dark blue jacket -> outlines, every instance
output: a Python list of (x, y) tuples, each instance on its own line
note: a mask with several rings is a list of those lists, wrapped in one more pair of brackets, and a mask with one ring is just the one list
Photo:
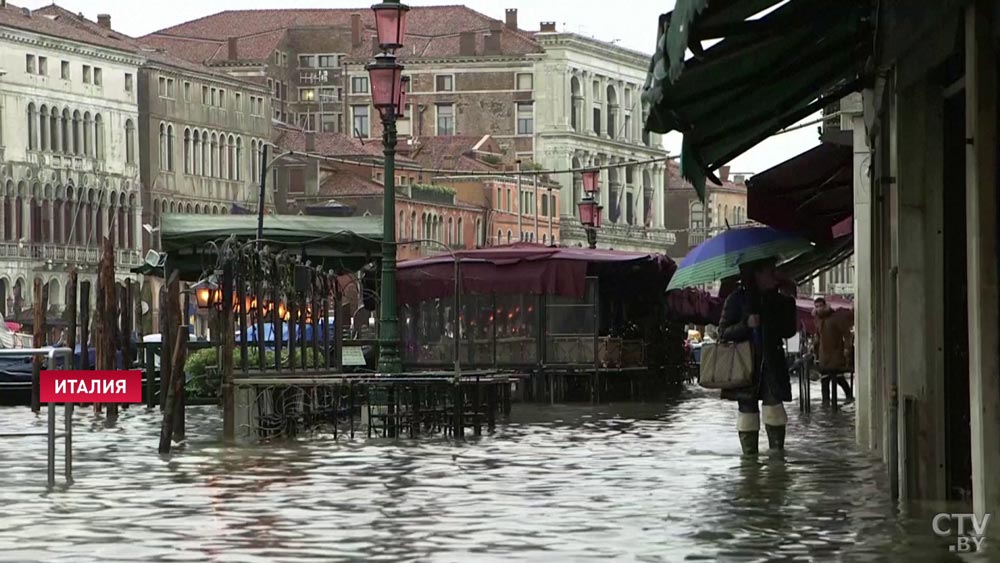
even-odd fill
[[(719, 326), (720, 340), (734, 342), (752, 341), (755, 370), (753, 384), (748, 387), (722, 391), (722, 398), (733, 400), (761, 400), (766, 392), (781, 401), (792, 401), (791, 388), (784, 348), (784, 340), (795, 335), (797, 328), (797, 312), (795, 299), (780, 294), (776, 291), (759, 292), (742, 287), (726, 298)], [(755, 331), (748, 326), (747, 321), (752, 314), (760, 315), (760, 326), (755, 339)]]

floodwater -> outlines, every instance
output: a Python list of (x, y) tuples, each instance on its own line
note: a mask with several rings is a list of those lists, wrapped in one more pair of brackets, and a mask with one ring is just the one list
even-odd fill
[[(791, 421), (785, 456), (768, 454), (764, 434), (758, 459), (740, 459), (733, 405), (699, 389), (690, 389), (669, 404), (578, 406), (516, 406), (510, 421), (491, 435), (459, 442), (428, 438), (411, 441), (316, 438), (289, 443), (227, 449), (219, 444), (220, 421), (215, 408), (193, 407), (188, 420), (189, 441), (166, 459), (157, 455), (158, 415), (135, 406), (124, 413), (112, 429), (86, 409), (78, 409), (75, 436), (75, 484), (45, 488), (45, 442), (43, 438), (0, 439), (0, 561), (547, 561), (949, 561), (948, 543), (931, 532), (931, 512), (902, 517), (889, 498), (885, 468), (853, 447), (852, 406), (837, 414), (815, 404), (811, 415), (800, 416), (794, 403), (788, 404)], [(45, 420), (22, 408), (0, 408), (0, 432), (43, 431)]]

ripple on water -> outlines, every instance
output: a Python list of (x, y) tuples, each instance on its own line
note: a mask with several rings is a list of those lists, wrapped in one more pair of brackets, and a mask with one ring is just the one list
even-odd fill
[[(79, 411), (74, 439), (76, 484), (44, 490), (45, 446), (40, 440), (0, 440), (0, 561), (107, 561), (546, 561), (805, 561), (818, 559), (942, 561), (949, 553), (929, 532), (929, 519), (898, 519), (888, 494), (884, 467), (854, 449), (851, 416), (819, 410), (804, 416), (791, 408), (787, 453), (779, 458), (764, 453), (756, 460), (742, 460), (734, 431), (734, 405), (694, 388), (681, 399), (665, 404), (578, 406), (516, 406), (511, 421), (492, 434), (460, 443), (430, 438), (419, 441), (334, 440), (329, 436), (289, 443), (230, 449), (219, 444), (220, 417), (214, 408), (192, 408), (187, 423), (189, 441), (169, 458), (157, 456), (158, 415), (140, 408), (127, 409), (114, 429), (88, 411)], [(0, 408), (0, 432), (44, 430), (44, 419), (22, 408)]]

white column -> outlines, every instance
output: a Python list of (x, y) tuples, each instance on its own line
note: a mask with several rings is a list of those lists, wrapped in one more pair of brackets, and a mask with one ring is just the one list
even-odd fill
[(583, 99), (582, 118), (582, 134), (593, 134), (593, 86), (592, 88), (593, 76), (591, 72), (583, 71), (580, 75)]
[(868, 167), (872, 157), (868, 144), (863, 115), (853, 116), (854, 174), (853, 186), (854, 196), (854, 225), (853, 229), (855, 265), (855, 361), (856, 401), (856, 438), (859, 445), (872, 450), (875, 446), (874, 441), (878, 431), (875, 423), (879, 414), (873, 411), (873, 394), (876, 388), (877, 372), (872, 340), (876, 330), (872, 313), (874, 253), (872, 222), (871, 190)]
[(662, 164), (657, 164), (654, 168), (655, 171), (653, 179), (654, 187), (654, 228), (665, 228), (665, 180), (666, 168)]
[[(967, 169), (967, 253), (970, 391), (973, 505), (977, 515), (996, 513), (1000, 507), (1000, 456), (1000, 391), (998, 351), (1000, 344), (998, 336), (998, 288), (996, 251), (997, 163), (997, 81), (993, 31), (993, 3), (986, 0), (975, 0), (966, 12), (965, 35)], [(993, 526), (991, 536), (1000, 531)]]
[(643, 181), (647, 171), (649, 172), (650, 182), (652, 182), (652, 176), (651, 165), (648, 164), (637, 167), (633, 175), (633, 181), (636, 186), (634, 193), (637, 200), (635, 206), (636, 213), (635, 222), (637, 226), (644, 227), (645, 225), (646, 208), (645, 201), (645, 186)]

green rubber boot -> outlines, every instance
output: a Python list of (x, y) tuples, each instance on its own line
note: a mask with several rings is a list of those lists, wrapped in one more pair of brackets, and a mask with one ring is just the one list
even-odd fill
[(783, 450), (784, 446), (786, 430), (786, 426), (777, 426), (765, 425), (770, 450)]
[(738, 433), (743, 453), (743, 455), (757, 455), (759, 451), (759, 431), (741, 431)]

